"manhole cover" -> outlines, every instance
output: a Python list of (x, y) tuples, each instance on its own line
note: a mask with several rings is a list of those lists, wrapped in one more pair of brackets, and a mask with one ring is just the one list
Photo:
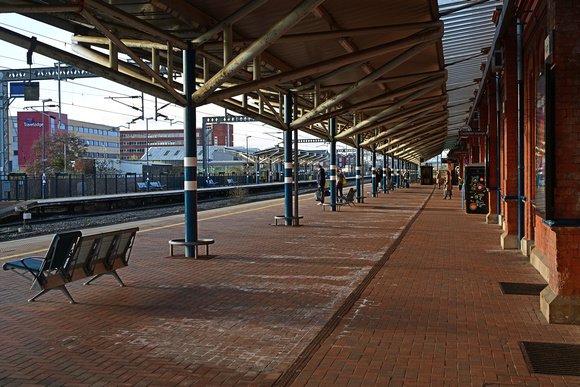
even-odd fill
[(519, 344), (527, 364), (528, 368), (531, 373), (557, 375), (580, 376), (580, 345), (537, 342), (519, 342)]
[(540, 284), (520, 283), (500, 282), (499, 284), (501, 289), (504, 294), (517, 295), (522, 295), (539, 296), (541, 292), (548, 284)]

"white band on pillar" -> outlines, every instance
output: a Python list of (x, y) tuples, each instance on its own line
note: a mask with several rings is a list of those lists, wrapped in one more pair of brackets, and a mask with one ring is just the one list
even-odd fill
[(195, 157), (185, 157), (184, 160), (184, 167), (196, 167), (197, 165), (197, 158)]
[(293, 167), (293, 163), (291, 162), (285, 162), (284, 164), (284, 168), (287, 169), (292, 169)]
[(291, 183), (293, 182), (293, 178), (291, 177), (285, 177), (284, 179), (284, 183)]
[(197, 181), (185, 181), (184, 184), (184, 190), (187, 191), (197, 191)]
[(330, 165), (330, 169), (335, 170), (336, 169), (336, 165)]

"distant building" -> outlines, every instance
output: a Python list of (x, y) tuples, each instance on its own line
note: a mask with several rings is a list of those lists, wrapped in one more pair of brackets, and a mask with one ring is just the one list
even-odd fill
[(11, 171), (24, 171), (26, 167), (31, 165), (33, 160), (32, 147), (37, 140), (42, 139), (43, 130), (46, 138), (54, 133), (67, 131), (71, 132), (87, 145), (87, 153), (85, 159), (93, 160), (102, 159), (118, 159), (120, 147), (119, 142), (119, 128), (109, 126), (68, 119), (67, 115), (54, 112), (22, 111), (17, 113), (17, 117), (11, 117), (11, 134), (12, 138), (10, 151), (11, 157)]
[[(135, 159), (140, 159), (145, 153), (147, 147), (184, 147), (184, 132), (182, 127), (178, 129), (163, 129), (145, 130), (141, 129), (135, 130), (133, 129), (121, 130), (121, 159), (126, 160)], [(206, 134), (207, 137), (206, 146), (233, 146), (233, 125), (229, 124), (217, 124), (209, 127)], [(202, 146), (202, 128), (196, 129), (196, 145)]]
[(120, 131), (120, 156), (122, 160), (139, 160), (145, 153), (147, 147), (184, 147), (184, 137), (183, 128), (178, 129), (171, 129), (137, 130), (128, 129)]

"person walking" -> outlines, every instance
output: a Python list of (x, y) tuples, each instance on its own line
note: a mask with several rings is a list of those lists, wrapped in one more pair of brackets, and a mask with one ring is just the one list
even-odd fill
[(436, 176), (436, 180), (437, 188), (440, 189), (441, 187), (442, 180), (441, 173), (439, 170)]
[(318, 191), (319, 193), (320, 201), (317, 205), (323, 205), (325, 196), (325, 192), (324, 191), (326, 180), (325, 171), (321, 164), (318, 168), (317, 179)]

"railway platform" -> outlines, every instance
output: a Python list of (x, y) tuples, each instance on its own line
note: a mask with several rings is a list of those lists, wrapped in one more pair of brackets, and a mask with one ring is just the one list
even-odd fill
[[(184, 236), (183, 215), (81, 231), (85, 233), (140, 226), (128, 267), (118, 271), (127, 288), (116, 287), (113, 279), (103, 279), (87, 287), (75, 282), (67, 287), (78, 304), (72, 305), (58, 292), (50, 292), (34, 302), (25, 302), (33, 293), (21, 277), (0, 271), (0, 385), (190, 386), (269, 386), (273, 385), (320, 386), (579, 386), (580, 376), (549, 374), (528, 367), (521, 343), (580, 344), (580, 326), (548, 324), (541, 313), (538, 295), (507, 294), (505, 284), (544, 285), (544, 280), (520, 253), (499, 248), (500, 227), (486, 224), (484, 215), (465, 214), (458, 197), (444, 201), (442, 191), (430, 186), (413, 185), (335, 212), (322, 211), (310, 194), (300, 196), (301, 227), (275, 226), (274, 217), (283, 211), (283, 198), (199, 212), (199, 237), (216, 239), (209, 256), (196, 260), (185, 258), (177, 246), (171, 258), (167, 241)], [(0, 243), (0, 263), (32, 255), (43, 255), (51, 236)]]

